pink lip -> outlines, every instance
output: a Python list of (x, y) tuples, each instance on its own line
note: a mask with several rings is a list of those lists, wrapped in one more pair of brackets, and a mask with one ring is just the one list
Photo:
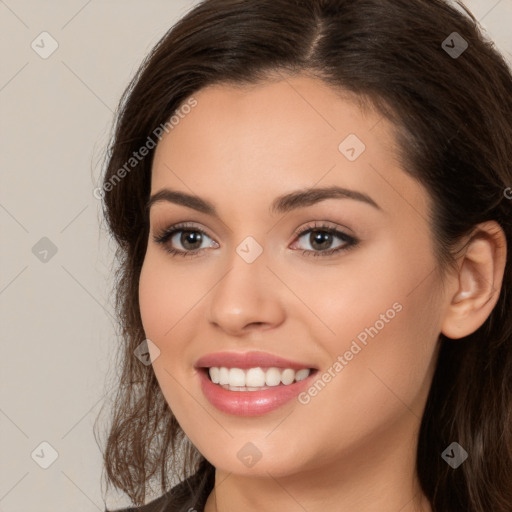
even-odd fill
[[(201, 380), (201, 388), (208, 401), (221, 412), (241, 416), (254, 416), (267, 413), (278, 408), (288, 402), (310, 385), (311, 379), (316, 373), (316, 369), (309, 364), (290, 360), (268, 353), (256, 351), (244, 352), (246, 353), (228, 352), (222, 352), (209, 354), (200, 358), (195, 365)], [(246, 369), (256, 367), (269, 368), (267, 367), (288, 368), (298, 370), (306, 368), (313, 370), (307, 378), (289, 385), (278, 385), (262, 391), (231, 391), (213, 383), (208, 376), (209, 367), (222, 367)]]
[(240, 416), (255, 416), (264, 414), (274, 410), (284, 405), (295, 397), (311, 384), (313, 377), (314, 379), (318, 371), (313, 371), (306, 379), (286, 386), (280, 385), (261, 391), (231, 391), (213, 383), (209, 378), (207, 369), (200, 368), (198, 372), (200, 378), (202, 391), (209, 402), (220, 411), (229, 414)]
[(263, 352), (252, 351), (243, 353), (229, 352), (222, 352), (209, 354), (200, 358), (196, 363), (196, 368), (224, 367), (246, 369), (254, 367), (268, 367), (289, 368), (297, 370), (308, 368), (313, 368), (309, 363), (302, 363), (285, 359), (278, 356)]

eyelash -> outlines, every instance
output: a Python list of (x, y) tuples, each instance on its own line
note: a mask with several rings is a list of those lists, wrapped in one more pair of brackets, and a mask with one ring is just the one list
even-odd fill
[[(298, 238), (315, 231), (331, 234), (342, 240), (346, 244), (336, 248), (323, 251), (302, 250), (302, 254), (306, 256), (319, 257), (327, 257), (337, 253), (345, 252), (355, 247), (359, 242), (357, 239), (333, 227), (321, 223), (319, 224), (315, 223), (295, 232), (294, 236)], [(168, 246), (167, 243), (177, 232), (185, 231), (196, 232), (211, 238), (205, 231), (187, 223), (180, 223), (164, 230), (154, 236), (154, 241), (158, 244), (162, 245), (165, 251), (173, 256), (192, 257), (196, 255), (204, 249), (197, 249), (193, 251), (183, 251)]]

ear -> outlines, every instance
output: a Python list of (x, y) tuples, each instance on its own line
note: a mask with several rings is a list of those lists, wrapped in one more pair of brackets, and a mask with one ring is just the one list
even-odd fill
[(476, 226), (464, 247), (463, 255), (458, 262), (458, 273), (450, 278), (450, 293), (447, 297), (448, 303), (440, 331), (448, 338), (456, 339), (464, 337), (476, 331), (488, 318), (498, 300), (502, 284), (507, 254), (506, 237), (500, 225), (495, 221), (487, 221)]

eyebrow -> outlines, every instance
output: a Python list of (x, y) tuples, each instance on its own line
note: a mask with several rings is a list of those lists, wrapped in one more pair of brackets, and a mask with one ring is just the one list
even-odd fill
[[(351, 199), (365, 203), (379, 210), (383, 209), (369, 196), (361, 192), (336, 186), (330, 187), (299, 190), (280, 196), (274, 200), (269, 211), (274, 214), (280, 214), (287, 213), (293, 210), (306, 207), (330, 199)], [(215, 217), (219, 217), (218, 213), (214, 205), (208, 201), (200, 197), (183, 192), (164, 188), (152, 195), (146, 205), (146, 210), (148, 210), (155, 204), (161, 202), (169, 202), (187, 207)]]

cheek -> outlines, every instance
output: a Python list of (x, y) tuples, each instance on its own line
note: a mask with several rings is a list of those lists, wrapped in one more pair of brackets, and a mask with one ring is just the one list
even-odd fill
[(159, 354), (152, 364), (153, 370), (166, 400), (177, 416), (188, 414), (186, 403), (190, 397), (178, 383), (188, 382), (195, 372), (187, 347), (196, 334), (194, 330), (203, 320), (200, 304), (209, 288), (198, 275), (198, 271), (194, 269), (194, 278), (190, 277), (192, 270), (187, 270), (184, 265), (171, 265), (166, 254), (149, 247), (141, 271), (139, 282), (139, 303), (142, 322), (146, 338), (150, 339), (159, 349)]
[[(312, 267), (299, 266), (281, 270), (287, 281), (294, 284), (294, 291), (310, 311), (305, 311), (303, 306), (297, 303), (296, 313), (300, 310), (302, 322), (305, 314), (312, 329), (311, 339), (321, 337), (323, 343), (327, 343), (332, 350), (341, 349), (360, 333), (377, 322), (379, 331), (384, 327), (388, 331), (389, 320), (393, 321), (395, 317), (418, 316), (424, 306), (422, 300), (428, 300), (432, 292), (426, 278), (435, 266), (426, 247), (417, 246), (411, 248), (399, 240), (387, 236), (379, 239), (375, 238), (371, 244), (346, 255), (335, 265)], [(396, 312), (407, 304), (407, 314)], [(381, 321), (381, 314), (386, 317)], [(425, 312), (420, 317), (425, 318)]]
[[(325, 335), (322, 340), (323, 346), (330, 357), (318, 378), (326, 384), (315, 382), (307, 392), (311, 394), (303, 398), (305, 405), (305, 421), (315, 417), (314, 425), (324, 425), (323, 437), (333, 439), (335, 443), (358, 446), (362, 441), (372, 438), (379, 432), (385, 432), (398, 421), (419, 421), (429, 389), (435, 362), (436, 334), (432, 324), (426, 318), (435, 316), (435, 308), (428, 312), (421, 298), (401, 296), (397, 302), (384, 301), (380, 295), (367, 300), (363, 313), (356, 317), (340, 313), (338, 323), (331, 322), (337, 335)], [(332, 443), (328, 442), (323, 448), (326, 457), (331, 457)], [(397, 296), (391, 293), (393, 300)]]
[(150, 339), (160, 339), (165, 330), (165, 325), (170, 319), (167, 314), (172, 310), (172, 304), (167, 303), (173, 295), (165, 293), (166, 283), (162, 281), (162, 274), (157, 263), (153, 262), (151, 256), (147, 254), (142, 267), (139, 282), (139, 304), (142, 322), (146, 336)]
[(193, 304), (187, 297), (193, 292), (185, 284), (183, 275), (177, 271), (172, 272), (162, 256), (149, 248), (142, 267), (139, 282), (139, 305), (145, 336), (157, 346), (159, 351), (158, 357), (153, 360), (152, 367), (165, 399), (172, 409), (179, 413), (180, 409), (179, 391), (180, 387), (176, 385), (176, 379), (182, 380), (182, 365), (176, 364), (183, 361), (176, 356), (182, 352), (178, 341), (183, 338), (183, 327), (187, 322), (179, 322), (186, 314), (186, 309), (190, 309), (190, 305), (185, 309), (186, 304)]
[(337, 402), (343, 402), (352, 410), (364, 410), (379, 409), (382, 414), (397, 407), (403, 407), (400, 400), (413, 404), (428, 389), (440, 330), (440, 289), (434, 273), (435, 263), (427, 243), (423, 242), (409, 248), (395, 240), (380, 244), (379, 250), (363, 252), (344, 261), (336, 273), (332, 268), (321, 276), (318, 272), (311, 280), (302, 280), (301, 295), (307, 297), (310, 309), (315, 312), (325, 328), (316, 320), (311, 335), (328, 355), (327, 367), (341, 361), (331, 372), (336, 376), (334, 386), (328, 385), (334, 394), (329, 398)]
[(182, 325), (181, 320), (193, 313), (193, 307), (204, 293), (200, 285), (200, 279), (192, 279), (185, 268), (177, 268), (169, 264), (166, 255), (159, 255), (155, 249), (148, 249), (141, 271), (139, 283), (139, 300), (141, 316), (146, 336), (162, 342), (171, 338), (178, 324)]

